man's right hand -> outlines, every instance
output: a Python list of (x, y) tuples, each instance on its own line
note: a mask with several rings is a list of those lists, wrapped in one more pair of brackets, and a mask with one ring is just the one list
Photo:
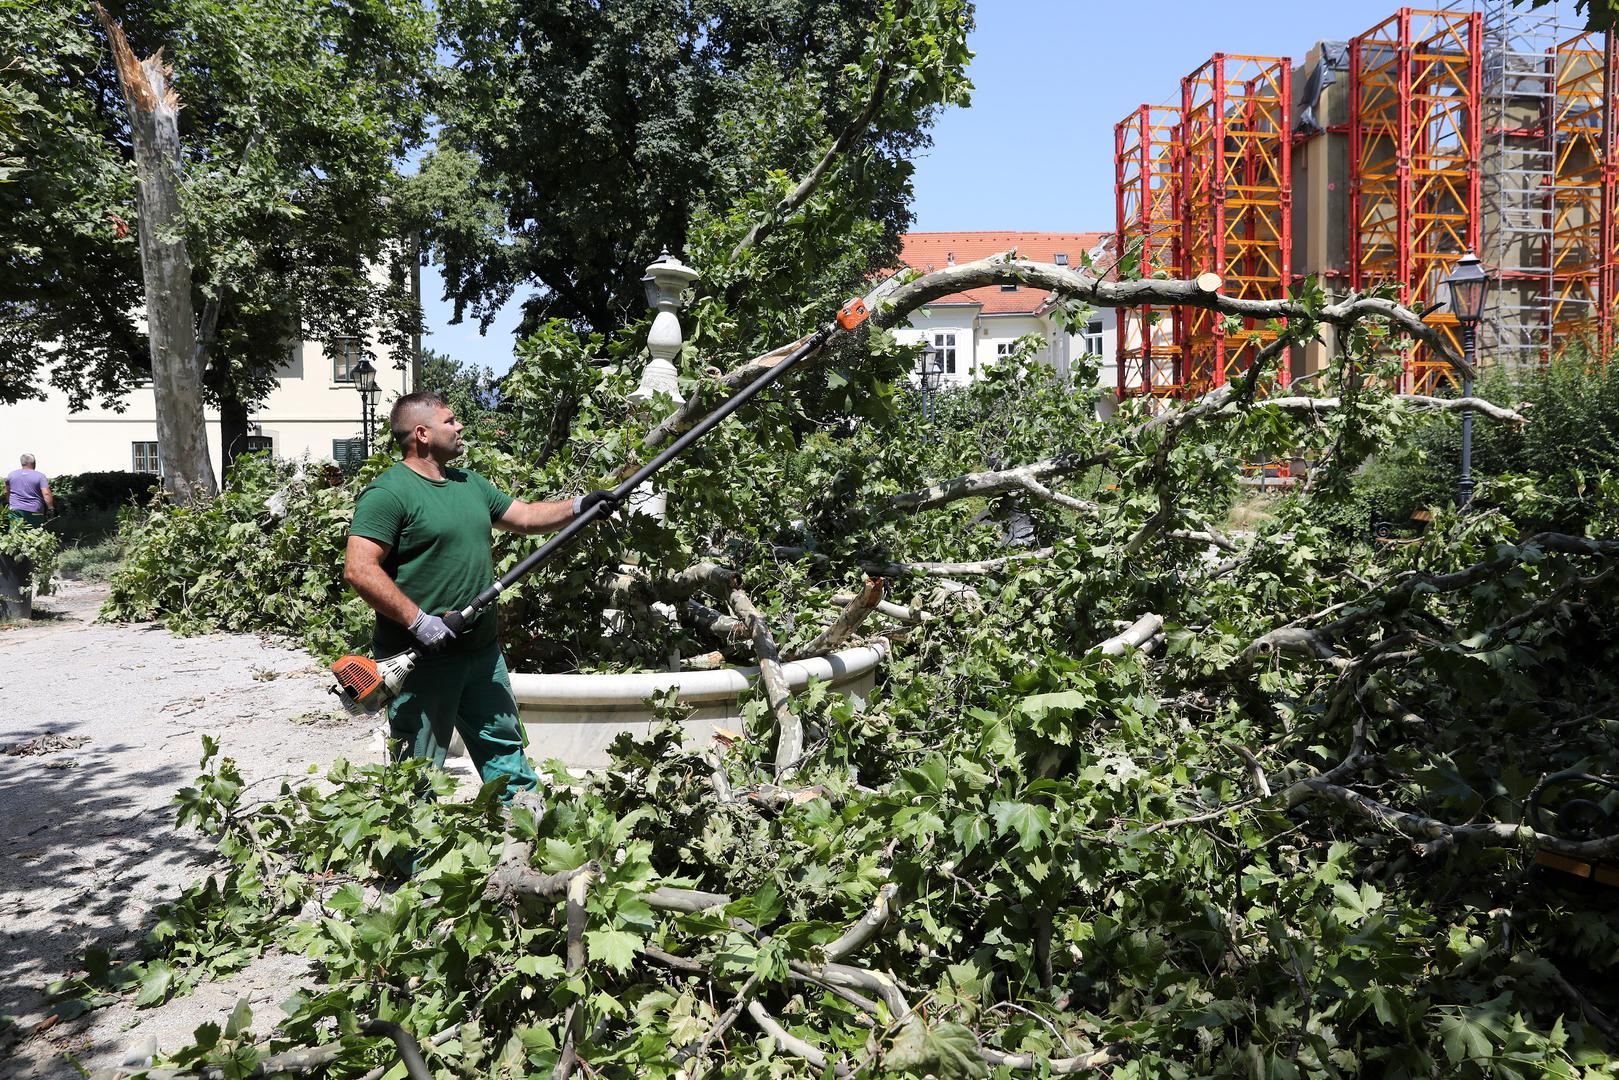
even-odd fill
[(426, 651), (435, 652), (442, 648), (455, 638), (455, 634), (441, 617), (430, 614), (421, 609), (415, 620), (410, 624), (409, 629)]

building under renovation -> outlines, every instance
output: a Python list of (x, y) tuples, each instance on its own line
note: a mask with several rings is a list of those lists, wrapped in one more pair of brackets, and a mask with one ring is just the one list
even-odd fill
[[(1444, 280), (1462, 254), (1475, 251), (1493, 278), (1488, 309), (1477, 333), (1483, 363), (1535, 364), (1572, 349), (1606, 357), (1614, 347), (1619, 255), (1615, 105), (1619, 73), (1613, 40), (1586, 32), (1568, 0), (1529, 10), (1505, 0), (1482, 0), (1433, 9), (1401, 8), (1348, 42), (1319, 42), (1301, 59), (1217, 53), (1183, 79), (1165, 104), (1141, 106), (1117, 124), (1115, 142), (1117, 218), (1121, 252), (1137, 257), (1142, 276), (1220, 273), (1230, 296), (1276, 298), (1310, 274), (1333, 296), (1395, 284), (1403, 301), (1420, 312), (1446, 300)], [(1122, 311), (1116, 328), (1120, 394), (1194, 395), (1233, 378), (1273, 334), (1260, 324), (1235, 329), (1210, 312), (1178, 309)], [(1449, 367), (1419, 346), (1403, 357), (1405, 390), (1428, 393), (1446, 386)], [(1320, 367), (1326, 354), (1318, 345), (1294, 355), (1283, 380)], [(1426, 318), (1457, 338), (1456, 321), (1441, 305)]]

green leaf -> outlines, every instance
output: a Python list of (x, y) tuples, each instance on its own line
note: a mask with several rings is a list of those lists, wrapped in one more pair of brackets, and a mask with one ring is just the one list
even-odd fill
[(1488, 1060), (1492, 1055), (1492, 1046), (1486, 1028), (1465, 1015), (1452, 1013), (1441, 1020), (1439, 1030), (1447, 1056), (1453, 1065), (1465, 1061)]
[(973, 1080), (988, 1076), (988, 1067), (978, 1053), (978, 1043), (971, 1030), (959, 1024), (941, 1023), (930, 1027), (914, 1014), (904, 1025), (884, 1056), (884, 1063), (892, 1070), (917, 1077), (932, 1076), (940, 1080)]
[(253, 1017), (248, 998), (244, 997), (238, 999), (230, 1016), (224, 1031), (225, 1038), (234, 1040), (251, 1031)]
[(520, 956), (515, 964), (515, 969), (522, 974), (540, 978), (553, 979), (561, 978), (565, 973), (565, 966), (561, 958), (553, 955), (531, 955)]
[(1014, 833), (1019, 837), (1019, 849), (1032, 850), (1042, 842), (1049, 827), (1050, 811), (1044, 807), (1021, 802), (995, 801), (990, 804), (990, 812), (995, 821), (998, 834), (1004, 836)]
[(591, 960), (601, 962), (621, 973), (628, 970), (637, 955), (644, 946), (644, 939), (640, 936), (623, 930), (609, 929), (607, 930), (587, 931), (585, 935), (588, 955)]
[(134, 1000), (135, 1007), (142, 1008), (158, 1004), (167, 998), (173, 986), (177, 972), (164, 960), (154, 960), (145, 964), (139, 983), (139, 990)]

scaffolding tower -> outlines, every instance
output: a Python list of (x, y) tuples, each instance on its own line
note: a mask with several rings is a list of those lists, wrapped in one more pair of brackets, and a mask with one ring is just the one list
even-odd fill
[(1558, 3), (1532, 9), (1514, 7), (1509, 0), (1485, 0), (1478, 8), (1483, 26), (1482, 140), (1480, 154), (1484, 247), (1478, 254), (1497, 276), (1497, 286), (1490, 291), (1481, 329), (1479, 352), (1497, 362), (1518, 365), (1542, 361), (1550, 344), (1552, 317), (1551, 282), (1554, 217), (1550, 197), (1557, 177), (1557, 161), (1551, 137), (1557, 75), (1549, 57), (1565, 34)]
[[(1350, 210), (1351, 285), (1361, 291), (1395, 284), (1401, 302), (1420, 311), (1445, 300), (1443, 281), (1463, 253), (1480, 250), (1480, 191), (1482, 17), (1477, 13), (1404, 8), (1351, 41)], [(1409, 349), (1403, 359), (1402, 389), (1429, 394), (1454, 378), (1447, 363), (1424, 346)], [(1430, 313), (1427, 323), (1444, 329), (1459, 353), (1456, 319), (1449, 312)]]
[[(1217, 54), (1182, 80), (1179, 142), (1181, 161), (1181, 267), (1188, 276), (1211, 271), (1221, 276), (1225, 295), (1248, 299), (1283, 297), (1291, 285), (1291, 113), (1291, 61), (1285, 58)], [(1238, 377), (1264, 343), (1275, 338), (1275, 332), (1248, 319), (1232, 334), (1224, 317), (1205, 308), (1187, 311), (1181, 338), (1180, 382), (1186, 395), (1195, 395)], [(1279, 374), (1285, 383), (1288, 369), (1282, 364)]]
[(1575, 347), (1585, 356), (1607, 357), (1614, 344), (1614, 310), (1617, 258), (1615, 204), (1616, 133), (1614, 129), (1614, 95), (1619, 92), (1619, 71), (1611, 34), (1605, 42), (1599, 35), (1584, 32), (1556, 46), (1551, 52), (1555, 80), (1550, 144), (1555, 156), (1555, 177), (1550, 189), (1552, 226), (1550, 244), (1548, 301), (1550, 325), (1550, 353), (1557, 356)]
[[(1119, 252), (1122, 260), (1134, 255), (1141, 277), (1180, 276), (1181, 205), (1180, 192), (1179, 109), (1142, 104), (1115, 126), (1116, 206)], [(1116, 324), (1118, 391), (1120, 398), (1135, 395), (1172, 396), (1181, 390), (1180, 344), (1184, 328), (1183, 310), (1177, 305), (1161, 311), (1150, 306), (1121, 308)]]

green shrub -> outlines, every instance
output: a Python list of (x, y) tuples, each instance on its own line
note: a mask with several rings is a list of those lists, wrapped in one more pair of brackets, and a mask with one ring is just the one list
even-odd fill
[[(297, 639), (317, 655), (335, 656), (366, 640), (370, 617), (363, 603), (346, 589), (340, 570), (356, 486), (331, 487), (317, 474), (300, 477), (292, 466), (256, 457), (240, 460), (220, 497), (205, 505), (184, 508), (160, 503), (146, 518), (130, 518), (122, 538), (129, 552), (123, 565), (111, 576), (112, 592), (101, 613), (105, 619), (160, 620), (175, 632), (270, 630)], [(282, 513), (272, 511), (272, 496), (278, 495)]]
[(83, 515), (98, 511), (115, 511), (126, 505), (149, 506), (160, 478), (150, 472), (94, 471), (53, 477), (51, 481), (52, 491), (57, 500), (57, 514)]
[[(1571, 357), (1514, 374), (1498, 368), (1485, 372), (1476, 393), (1497, 403), (1519, 405), (1530, 421), (1522, 428), (1476, 417), (1473, 426), (1474, 505), (1482, 510), (1510, 503), (1514, 517), (1526, 528), (1582, 533), (1604, 506), (1605, 477), (1619, 476), (1619, 365), (1589, 365), (1582, 357)], [(1347, 495), (1308, 499), (1313, 519), (1344, 540), (1367, 536), (1374, 522), (1387, 521), (1400, 529), (1418, 512), (1455, 504), (1460, 476), (1461, 422), (1455, 413), (1427, 417), (1414, 427), (1407, 442), (1376, 457), (1356, 475)]]
[(47, 595), (51, 590), (51, 579), (56, 567), (60, 548), (58, 539), (44, 528), (28, 525), (9, 515), (0, 515), (0, 554), (18, 563), (29, 576), (37, 595)]

